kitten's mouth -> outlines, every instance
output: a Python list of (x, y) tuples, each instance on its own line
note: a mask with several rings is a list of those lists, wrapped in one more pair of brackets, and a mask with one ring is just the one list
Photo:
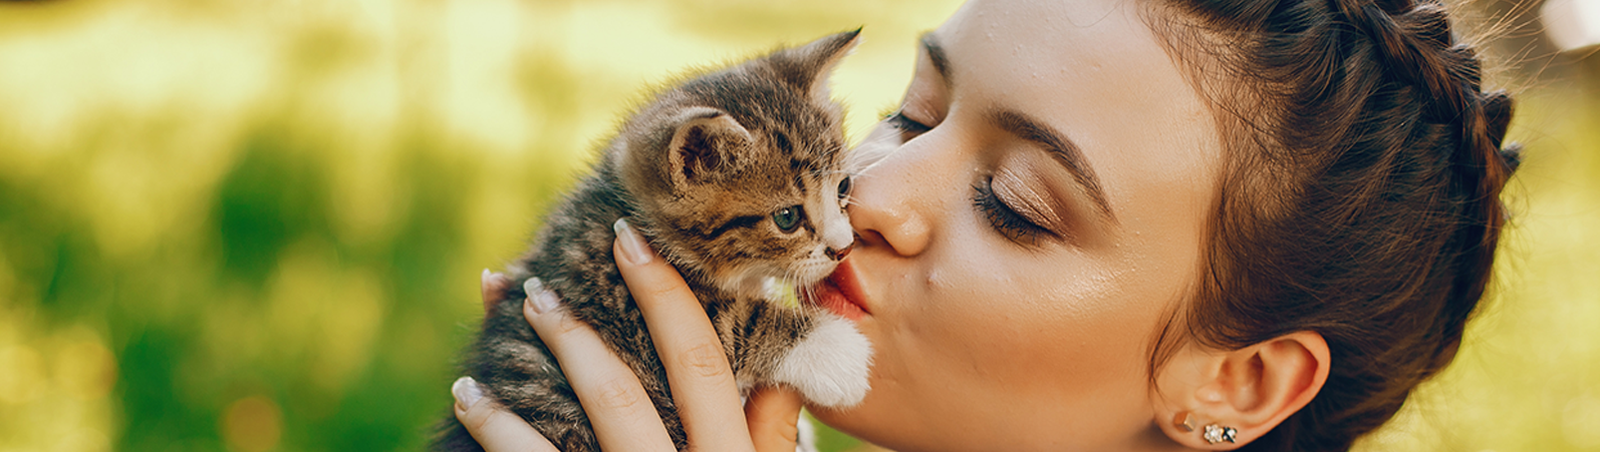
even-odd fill
[(835, 271), (808, 291), (803, 291), (810, 296), (805, 297), (805, 302), (825, 309), (853, 321), (857, 320), (870, 313), (862, 302), (862, 294), (854, 273), (850, 259), (845, 259), (836, 267)]

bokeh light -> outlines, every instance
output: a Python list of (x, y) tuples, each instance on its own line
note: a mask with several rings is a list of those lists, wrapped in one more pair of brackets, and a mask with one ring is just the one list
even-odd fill
[[(912, 68), (915, 34), (938, 25), (958, 1), (509, 0), (179, 1), (56, 0), (0, 4), (0, 451), (418, 450), (434, 422), (448, 414), (455, 356), (480, 316), (478, 270), (500, 267), (522, 250), (538, 216), (585, 165), (596, 145), (643, 93), (685, 71), (864, 25), (866, 41), (838, 70), (833, 93), (849, 105), (848, 132), (855, 138), (897, 101)], [(1395, 422), (1362, 444), (1363, 450), (1600, 450), (1600, 279), (1600, 242), (1592, 227), (1600, 219), (1600, 57), (1558, 53), (1536, 33), (1505, 33), (1487, 44), (1513, 60), (1490, 79), (1521, 91), (1522, 108), (1512, 138), (1528, 144), (1528, 160), (1506, 195), (1515, 210), (1493, 297), (1471, 329), (1458, 363), (1420, 391)], [(1531, 4), (1486, 1), (1471, 7), (1489, 24), (1532, 24)], [(824, 428), (824, 450), (859, 450), (865, 446)]]
[(250, 396), (229, 404), (222, 417), (221, 429), (229, 449), (244, 452), (266, 452), (276, 448), (281, 438), (281, 414), (276, 404), (271, 400), (263, 396)]

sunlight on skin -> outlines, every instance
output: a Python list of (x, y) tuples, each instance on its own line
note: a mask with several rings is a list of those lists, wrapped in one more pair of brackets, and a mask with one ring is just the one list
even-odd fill
[[(694, 66), (715, 64), (864, 24), (865, 43), (835, 73), (833, 94), (848, 105), (847, 129), (855, 140), (901, 95), (913, 69), (915, 35), (940, 24), (960, 2), (820, 0), (801, 12), (755, 2), (464, 2), (358, 0), (349, 2), (292, 1), (261, 5), (220, 2), (0, 2), (0, 163), (0, 450), (103, 451), (121, 448), (131, 421), (164, 413), (197, 425), (171, 425), (163, 444), (205, 449), (338, 449), (377, 430), (400, 450), (420, 448), (422, 428), (445, 408), (452, 354), (482, 310), (475, 301), (479, 268), (499, 266), (520, 252), (537, 217), (648, 86), (666, 82)], [(1591, 278), (1600, 250), (1592, 225), (1600, 223), (1596, 107), (1580, 86), (1535, 84), (1524, 95), (1512, 138), (1528, 144), (1530, 159), (1506, 190), (1514, 213), (1496, 278), (1503, 286), (1468, 332), (1458, 363), (1420, 390), (1392, 424), (1364, 442), (1360, 450), (1449, 450), (1457, 445), (1499, 450), (1573, 450), (1600, 447), (1600, 341), (1593, 327), (1600, 314), (1600, 281)], [(261, 202), (240, 208), (268, 232), (247, 239), (276, 240), (260, 258), (259, 280), (232, 275), (219, 244), (219, 209), (237, 195)], [(223, 193), (246, 164), (270, 168), (239, 193)], [(131, 372), (156, 372), (168, 386), (128, 387)], [(414, 402), (343, 413), (386, 399)], [(127, 356), (153, 356), (153, 362), (123, 362)]]

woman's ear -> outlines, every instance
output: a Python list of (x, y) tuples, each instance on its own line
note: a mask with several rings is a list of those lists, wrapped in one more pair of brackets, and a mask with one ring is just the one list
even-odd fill
[[(1299, 331), (1232, 351), (1216, 352), (1192, 344), (1182, 350), (1163, 366), (1157, 376), (1155, 396), (1157, 423), (1167, 436), (1187, 447), (1211, 450), (1232, 450), (1261, 437), (1309, 403), (1325, 384), (1331, 363), (1329, 348), (1321, 334), (1310, 331)], [(1233, 442), (1221, 441), (1213, 444), (1206, 439), (1207, 426), (1214, 426), (1219, 438), (1226, 429), (1232, 429)]]

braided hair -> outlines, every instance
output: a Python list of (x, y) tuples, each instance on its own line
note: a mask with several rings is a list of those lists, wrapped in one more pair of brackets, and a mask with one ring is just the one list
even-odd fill
[(1414, 388), (1453, 361), (1466, 323), (1483, 297), (1506, 213), (1498, 195), (1520, 160), (1515, 146), (1501, 147), (1514, 108), (1508, 93), (1482, 90), (1480, 62), (1474, 50), (1451, 31), (1445, 6), (1437, 0), (1181, 0), (1162, 4), (1152, 24), (1176, 59), (1180, 60), (1218, 114), (1225, 150), (1221, 184), (1204, 249), (1204, 265), (1194, 298), (1158, 339), (1150, 366), (1159, 367), (1184, 340), (1232, 350), (1304, 329), (1319, 332), (1330, 346), (1331, 368), (1326, 384), (1309, 405), (1240, 450), (1345, 451), (1360, 436), (1390, 420)]

